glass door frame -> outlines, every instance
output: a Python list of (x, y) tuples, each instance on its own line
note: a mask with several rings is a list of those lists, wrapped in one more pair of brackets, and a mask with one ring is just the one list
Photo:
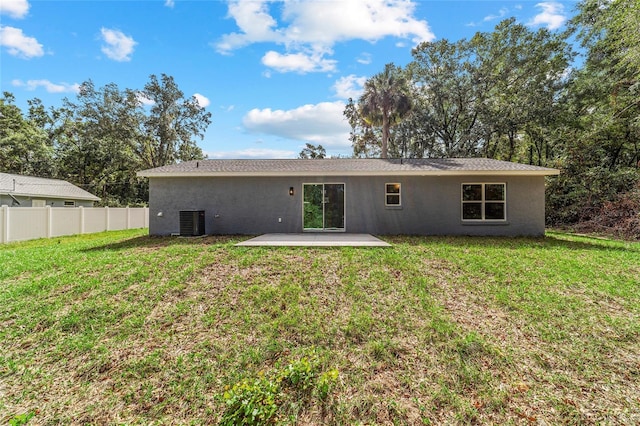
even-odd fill
[[(301, 205), (302, 215), (302, 228), (303, 232), (346, 232), (346, 184), (343, 182), (302, 182), (302, 189)], [(342, 228), (329, 228), (325, 227), (326, 223), (325, 208), (326, 202), (322, 201), (322, 220), (323, 228), (305, 228), (305, 186), (322, 186), (323, 200), (326, 195), (325, 190), (325, 185), (342, 185)]]

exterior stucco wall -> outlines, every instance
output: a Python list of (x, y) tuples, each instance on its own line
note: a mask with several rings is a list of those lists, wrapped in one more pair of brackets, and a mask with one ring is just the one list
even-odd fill
[[(467, 176), (427, 177), (413, 176), (390, 177), (386, 176), (330, 177), (266, 177), (260, 178), (236, 177), (150, 178), (150, 235), (167, 235), (179, 232), (179, 210), (205, 210), (205, 234), (237, 234), (292, 233), (302, 232), (302, 189), (304, 183), (345, 183), (345, 232), (355, 233), (427, 235), (544, 235), (544, 177), (540, 176)], [(495, 223), (470, 223), (461, 221), (461, 183), (492, 183), (506, 183), (506, 221)], [(401, 183), (402, 207), (385, 207), (385, 183)], [(294, 187), (294, 196), (289, 195), (289, 187)]]
[(72, 198), (68, 198), (60, 199), (62, 198), (39, 197), (15, 196), (15, 197), (20, 203), (20, 205), (15, 204), (14, 200), (9, 196), (5, 194), (0, 194), (0, 205), (6, 205), (16, 207), (32, 207), (32, 200), (45, 200), (46, 205), (54, 207), (64, 207), (64, 201), (75, 201), (75, 206), (78, 207), (80, 206), (85, 207), (93, 207), (94, 204), (93, 201), (83, 200), (76, 200)]

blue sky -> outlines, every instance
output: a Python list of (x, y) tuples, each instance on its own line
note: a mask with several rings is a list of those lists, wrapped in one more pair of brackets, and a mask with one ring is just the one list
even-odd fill
[(358, 98), (366, 78), (381, 71), (389, 61), (404, 67), (411, 59), (411, 48), (421, 41), (468, 38), (478, 31), (491, 31), (500, 20), (512, 17), (534, 29), (544, 27), (562, 31), (567, 20), (575, 14), (576, 1), (464, 1), (354, 0), (216, 1), (192, 0), (102, 1), (0, 0), (0, 90), (14, 93), (17, 105), (26, 111), (28, 99), (40, 98), (46, 106), (59, 106), (64, 97), (74, 98), (79, 85), (90, 78), (98, 88), (113, 82), (121, 88), (141, 89), (152, 73), (172, 75), (186, 96), (196, 96), (200, 104), (214, 115), (206, 135), (198, 144), (210, 158), (295, 158), (307, 142), (324, 145), (329, 155), (350, 155), (349, 126), (341, 114), (349, 97)]

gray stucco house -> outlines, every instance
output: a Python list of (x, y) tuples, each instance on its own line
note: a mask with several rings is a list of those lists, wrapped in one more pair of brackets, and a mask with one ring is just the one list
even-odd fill
[(0, 205), (7, 205), (13, 207), (43, 207), (47, 206), (62, 207), (75, 207), (79, 206), (88, 207), (92, 207), (95, 202), (100, 201), (100, 198), (66, 181), (61, 180), (26, 176), (14, 174), (0, 173)]
[(199, 233), (214, 234), (244, 234), (322, 232), (428, 235), (543, 235), (545, 228), (545, 177), (558, 174), (559, 170), (482, 158), (455, 158), (449, 159), (363, 159), (208, 160), (193, 161), (141, 171), (137, 175), (150, 178), (150, 235), (180, 234), (184, 219), (194, 217), (190, 212), (196, 212), (201, 222)]

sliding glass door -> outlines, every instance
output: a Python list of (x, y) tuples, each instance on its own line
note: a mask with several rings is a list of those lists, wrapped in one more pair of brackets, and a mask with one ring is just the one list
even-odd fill
[(345, 231), (344, 218), (345, 204), (344, 199), (345, 191), (344, 184), (330, 184), (303, 184), (303, 227), (305, 231)]

